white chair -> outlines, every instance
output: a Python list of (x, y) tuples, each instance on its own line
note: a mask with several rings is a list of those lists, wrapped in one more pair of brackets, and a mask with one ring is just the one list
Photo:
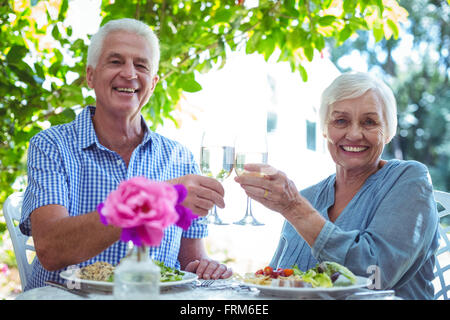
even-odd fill
[[(433, 282), (435, 289), (435, 293), (434, 300), (441, 299), (447, 300), (450, 299), (450, 245), (449, 232), (450, 234), (450, 225), (444, 226), (441, 222), (439, 227), (440, 239), (440, 245), (436, 255), (436, 266), (434, 272), (435, 278)], [(435, 190), (434, 193), (435, 199), (444, 209), (439, 210), (439, 217), (442, 222), (444, 216), (450, 215), (450, 193)]]
[[(22, 288), (23, 291), (27, 283), (27, 280), (31, 273), (31, 262), (29, 262), (29, 258), (34, 255), (35, 249), (33, 245), (28, 242), (33, 239), (21, 233), (19, 227), (19, 223), (21, 216), (23, 196), (23, 193), (17, 192), (8, 197), (3, 206), (3, 213), (12, 242), (18, 267)], [(26, 254), (30, 252), (34, 252), (31, 254)]]

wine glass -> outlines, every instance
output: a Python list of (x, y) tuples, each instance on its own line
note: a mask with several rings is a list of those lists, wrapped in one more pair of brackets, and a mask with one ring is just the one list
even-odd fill
[[(211, 177), (221, 182), (231, 174), (234, 164), (235, 153), (234, 142), (234, 137), (225, 131), (213, 130), (211, 131), (205, 131), (202, 137), (200, 157), (200, 169), (203, 175), (206, 176)], [(216, 205), (215, 204), (201, 223), (205, 224), (228, 225), (219, 218)]]
[[(239, 176), (251, 173), (245, 170), (243, 165), (251, 163), (267, 164), (268, 158), (268, 153), (267, 138), (265, 133), (261, 134), (253, 133), (246, 133), (237, 137), (235, 144), (236, 157), (235, 158), (235, 173)], [(234, 224), (241, 225), (246, 225), (261, 226), (265, 224), (260, 222), (253, 216), (251, 198), (247, 196), (247, 202), (245, 215), (241, 220), (234, 222)], [(259, 173), (253, 172), (250, 174), (256, 174), (264, 177), (264, 173), (260, 172)]]

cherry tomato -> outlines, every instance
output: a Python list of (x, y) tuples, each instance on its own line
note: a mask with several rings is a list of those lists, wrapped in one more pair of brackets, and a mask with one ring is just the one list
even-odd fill
[(269, 266), (268, 266), (264, 268), (264, 275), (266, 275), (270, 276), (272, 273), (273, 272), (273, 268), (272, 268)]
[(281, 275), (281, 271), (279, 271), (278, 268), (275, 272), (274, 270), (270, 276), (271, 278), (276, 279)]
[(284, 276), (285, 276), (287, 277), (292, 275), (294, 273), (293, 270), (294, 269), (285, 269), (283, 270)]
[(260, 269), (256, 271), (255, 274), (256, 275), (263, 275), (264, 273), (262, 269)]

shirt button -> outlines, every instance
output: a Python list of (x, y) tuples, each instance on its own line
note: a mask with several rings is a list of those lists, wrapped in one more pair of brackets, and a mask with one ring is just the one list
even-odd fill
[(121, 165), (122, 161), (120, 160), (118, 160), (116, 161), (117, 165)]

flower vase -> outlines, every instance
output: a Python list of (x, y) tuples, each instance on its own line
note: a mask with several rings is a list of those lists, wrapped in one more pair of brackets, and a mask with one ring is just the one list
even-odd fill
[(154, 300), (159, 298), (160, 290), (160, 268), (150, 259), (148, 246), (138, 246), (134, 245), (126, 256), (120, 261), (119, 265), (115, 268), (113, 294), (115, 299), (125, 300)]

